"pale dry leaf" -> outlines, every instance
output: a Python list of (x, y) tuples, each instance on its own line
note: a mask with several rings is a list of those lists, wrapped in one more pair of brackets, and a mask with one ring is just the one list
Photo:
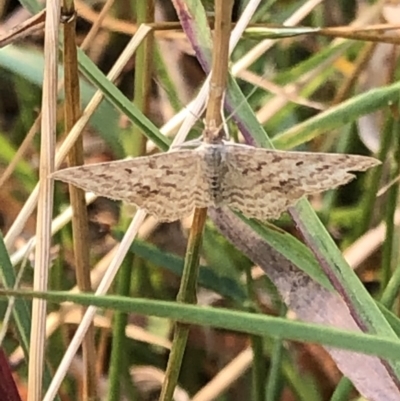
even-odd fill
[(102, 196), (125, 201), (136, 205), (161, 221), (173, 221), (187, 216), (196, 208), (228, 206), (250, 218), (265, 220), (278, 218), (287, 208), (294, 205), (302, 196), (322, 192), (347, 183), (355, 176), (348, 171), (363, 171), (381, 163), (374, 158), (356, 155), (277, 151), (230, 143), (214, 144), (204, 143), (194, 150), (183, 149), (151, 156), (140, 157), (130, 160), (117, 161), (70, 168), (54, 172), (53, 178), (69, 183)]

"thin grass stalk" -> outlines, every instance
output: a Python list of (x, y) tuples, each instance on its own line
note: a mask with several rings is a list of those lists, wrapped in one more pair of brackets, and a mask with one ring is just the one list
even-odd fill
[(354, 388), (351, 381), (346, 377), (343, 377), (340, 381), (338, 385), (336, 387), (330, 399), (330, 401), (346, 401), (348, 400), (350, 395)]
[[(48, 275), (51, 262), (51, 229), (54, 182), (48, 177), (54, 170), (54, 161), (56, 129), (57, 86), (58, 72), (58, 27), (60, 16), (60, 2), (52, 0), (46, 2), (45, 42), (44, 47), (45, 65), (42, 100), (42, 132), (40, 154), (40, 165), (39, 169), (40, 177), (37, 220), (37, 232), (39, 240), (36, 248), (35, 259), (36, 267), (34, 271), (34, 280), (33, 289), (40, 291), (47, 291)], [(32, 304), (32, 326), (30, 340), (30, 347), (28, 381), (28, 401), (36, 401), (42, 399), (45, 346), (46, 339), (45, 333), (47, 306), (46, 302), (42, 300), (34, 300)]]
[(264, 400), (278, 401), (280, 398), (280, 382), (282, 374), (281, 370), (282, 368), (282, 362), (283, 352), (284, 348), (282, 339), (279, 338), (274, 340), (271, 355), (269, 372), (266, 390), (266, 397)]
[(36, 11), (38, 13), (31, 13), (35, 15), (33, 15), (29, 18), (11, 29), (10, 31), (0, 34), (0, 47), (3, 47), (16, 41), (24, 38), (38, 32), (43, 32), (45, 24), (45, 9)]
[(253, 353), (252, 378), (252, 389), (251, 396), (252, 400), (257, 401), (265, 401), (266, 379), (266, 367), (265, 365), (266, 361), (264, 355), (264, 350), (263, 341), (262, 337), (258, 336), (251, 336), (250, 340)]
[[(265, 394), (267, 374), (265, 365), (264, 348), (262, 336), (251, 336), (250, 340), (253, 353), (252, 380), (252, 400), (257, 401), (265, 401)], [(246, 284), (248, 297), (252, 305), (249, 309), (249, 311), (257, 313), (257, 297), (254, 288), (254, 282), (253, 282), (251, 269), (249, 266), (246, 270)]]
[(0, 188), (9, 180), (13, 173), (16, 169), (18, 164), (23, 158), (26, 153), (30, 148), (32, 144), (33, 139), (39, 131), (40, 129), (41, 113), (39, 113), (31, 127), (24, 138), (23, 142), (21, 144), (18, 148), (13, 158), (9, 164), (8, 164), (0, 177)]
[[(149, 109), (149, 103), (151, 92), (154, 52), (154, 34), (152, 30), (142, 42), (138, 48), (135, 57), (134, 97), (134, 105), (147, 116)], [(133, 125), (132, 129), (128, 136), (125, 135), (123, 140), (125, 152), (133, 157), (138, 156), (143, 156), (146, 152), (146, 137), (141, 129), (137, 125)], [(154, 22), (154, 0), (143, 1), (135, 2), (137, 21), (138, 25)]]
[(395, 302), (399, 294), (400, 284), (400, 263), (398, 263), (386, 287), (383, 292), (381, 299), (381, 303), (386, 307), (390, 309), (393, 308)]
[[(73, 1), (63, 0), (64, 44), (63, 50), (64, 56), (64, 73), (65, 101), (64, 106), (65, 132), (69, 132), (81, 115), (80, 104), (80, 91), (77, 56), (76, 39), (76, 15)], [(72, 220), (73, 243), (76, 275), (78, 287), (81, 292), (88, 292), (92, 291), (90, 276), (90, 249), (87, 245), (89, 241), (88, 216), (84, 191), (69, 184), (70, 203), (73, 211)], [(95, 400), (97, 396), (96, 355), (94, 332), (94, 326), (90, 325), (82, 345), (83, 363), (83, 375), (82, 400)], [(83, 140), (80, 135), (68, 155), (68, 166), (71, 167), (84, 164)]]
[[(110, 341), (110, 330), (100, 329), (96, 336), (97, 340), (96, 344), (97, 348), (97, 355), (96, 372), (99, 378), (103, 374), (105, 362), (109, 357), (110, 353), (109, 349)], [(114, 315), (114, 311), (110, 310), (104, 312), (104, 316), (111, 322)], [(97, 318), (95, 316), (94, 320)]]
[[(110, 366), (108, 374), (108, 381), (109, 385), (107, 399), (109, 401), (119, 401), (121, 396), (121, 377), (123, 377), (127, 368), (125, 357), (126, 353), (126, 347), (127, 339), (125, 334), (128, 318), (126, 313), (118, 311), (114, 313), (112, 336), (112, 344), (110, 360)], [(129, 296), (130, 292), (132, 270), (132, 266), (134, 259), (133, 254), (129, 253), (125, 259), (118, 274), (117, 281), (117, 293), (122, 296)], [(136, 398), (131, 400), (134, 401)]]
[[(384, 217), (386, 228), (386, 235), (384, 243), (383, 241), (382, 254), (382, 261), (380, 279), (380, 284), (382, 295), (383, 295), (384, 290), (387, 286), (393, 273), (393, 251), (395, 236), (394, 213), (395, 215), (398, 198), (398, 185), (394, 185), (388, 190), (387, 203), (385, 210), (385, 217)], [(399, 166), (396, 162), (396, 166), (392, 169), (391, 178), (397, 177), (400, 171)], [(394, 128), (397, 132), (398, 128)], [(398, 153), (397, 149), (396, 153)]]
[[(31, 321), (30, 310), (28, 309), (28, 305), (26, 301), (20, 298), (15, 298), (13, 308), (13, 314), (14, 322), (17, 328), (17, 334), (19, 338), (20, 345), (22, 348), (24, 356), (28, 361), (29, 353), (29, 336), (31, 325)], [(16, 271), (12, 265), (3, 240), (2, 234), (0, 231), (0, 277), (2, 284), (5, 288), (17, 288), (18, 279)], [(2, 324), (4, 324), (3, 320)]]
[[(100, 12), (96, 17), (95, 22), (94, 20), (91, 28), (82, 43), (80, 49), (83, 51), (87, 50), (94, 40), (100, 29), (104, 28), (104, 22), (109, 13), (110, 10), (115, 1), (116, 0), (106, 0)], [(84, 6), (81, 2), (79, 5), (80, 9)]]
[[(157, 42), (154, 48), (154, 74), (159, 82), (160, 89), (168, 95), (168, 100), (172, 109), (174, 113), (178, 113), (180, 109), (184, 106), (183, 101), (180, 97), (179, 90), (179, 80), (174, 81), (173, 76), (169, 70), (166, 63), (170, 61), (165, 60), (160, 51), (160, 46)], [(175, 68), (174, 64), (171, 68)], [(176, 86), (176, 81), (178, 83)]]
[[(279, 399), (280, 380), (282, 375), (282, 361), (284, 348), (283, 345), (283, 341), (280, 337), (273, 340), (273, 346), (271, 354), (269, 374), (267, 383), (266, 388), (266, 395), (265, 400), (278, 401)], [(285, 316), (287, 310), (286, 305), (282, 303), (280, 307), (280, 316), (283, 317)]]
[[(360, 237), (364, 232), (368, 230), (373, 214), (376, 197), (379, 187), (383, 169), (383, 165), (380, 165), (371, 170), (370, 175), (370, 179), (368, 191), (366, 191), (363, 203), (363, 214), (360, 223), (356, 232), (356, 237)], [(392, 144), (393, 134), (391, 119), (390, 117), (384, 120), (387, 122), (381, 138), (380, 148), (378, 153), (377, 158), (383, 162), (386, 160), (389, 151)]]
[[(387, 199), (387, 206), (385, 210), (386, 238), (383, 244), (381, 274), (381, 282), (380, 284), (382, 293), (382, 297), (393, 273), (392, 269), (393, 267), (393, 249), (395, 237), (395, 230), (394, 217), (396, 210), (398, 199), (398, 185), (396, 184), (389, 189)], [(394, 159), (391, 168), (391, 172), (389, 181), (400, 175), (400, 148), (399, 137), (400, 131), (398, 121), (391, 118), (388, 123), (393, 131), (392, 134), (392, 138), (397, 138), (394, 142), (395, 147), (394, 152)]]
[(347, 32), (341, 31), (339, 32), (335, 31), (335, 28), (322, 28), (317, 34), (328, 37), (334, 37), (347, 38), (352, 40), (356, 40), (369, 42), (376, 43), (388, 43), (396, 45), (400, 44), (400, 38), (396, 35), (386, 35), (380, 32), (378, 33), (372, 34), (360, 32)]
[[(193, 221), (189, 237), (181, 283), (177, 298), (177, 303), (190, 303), (194, 304), (197, 302), (196, 289), (199, 265), (199, 261), (202, 241), (202, 236), (207, 215), (207, 209), (195, 209)], [(183, 323), (177, 322), (174, 328), (174, 332), (171, 350), (166, 371), (166, 375), (163, 383), (159, 400), (162, 401), (171, 401), (177, 384), (189, 332), (189, 326)]]

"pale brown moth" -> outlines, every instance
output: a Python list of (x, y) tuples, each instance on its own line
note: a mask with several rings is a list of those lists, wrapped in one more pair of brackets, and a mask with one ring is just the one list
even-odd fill
[(255, 218), (263, 221), (277, 218), (303, 196), (319, 193), (345, 184), (354, 178), (350, 171), (364, 171), (381, 163), (374, 158), (355, 155), (280, 151), (259, 148), (222, 141), (218, 143), (205, 142), (195, 149), (180, 149), (165, 153), (128, 160), (116, 161), (70, 168), (55, 172), (52, 177), (104, 197), (121, 200), (138, 206), (161, 221), (173, 221), (187, 216), (196, 208), (228, 206), (249, 218)]

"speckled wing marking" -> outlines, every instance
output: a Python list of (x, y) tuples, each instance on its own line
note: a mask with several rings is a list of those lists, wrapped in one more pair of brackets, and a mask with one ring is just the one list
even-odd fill
[(195, 207), (205, 207), (210, 206), (210, 200), (208, 185), (202, 172), (202, 158), (199, 153), (191, 150), (179, 150), (171, 152), (137, 158), (130, 160), (125, 160), (74, 167), (58, 171), (53, 174), (53, 178), (72, 184), (87, 191), (93, 192), (101, 196), (122, 200), (142, 208), (161, 221), (173, 221), (189, 215)]
[(289, 207), (293, 205), (304, 195), (314, 194), (335, 188), (348, 182), (355, 177), (348, 171), (363, 171), (381, 163), (374, 158), (356, 155), (279, 151), (227, 144), (225, 152), (228, 171), (221, 186), (223, 202), (232, 208), (243, 213), (246, 217), (262, 220), (275, 219)]

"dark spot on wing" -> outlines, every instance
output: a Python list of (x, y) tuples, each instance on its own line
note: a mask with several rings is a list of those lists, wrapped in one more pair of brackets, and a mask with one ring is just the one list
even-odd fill
[(260, 172), (263, 168), (263, 167), (267, 165), (267, 162), (260, 162), (257, 167), (256, 170), (256, 171)]
[(289, 178), (287, 179), (283, 179), (279, 181), (279, 184), (283, 187), (294, 187), (295, 184), (296, 186), (297, 180), (294, 178)]
[(150, 186), (144, 185), (143, 186), (137, 187), (136, 190), (137, 193), (142, 196), (156, 195), (160, 192), (159, 191), (158, 189), (151, 190)]
[(163, 184), (162, 182), (162, 187), (167, 188), (172, 188), (176, 189), (177, 185), (174, 183), (164, 182)]
[(331, 165), (323, 165), (320, 167), (316, 168), (316, 171), (323, 171), (331, 168)]
[(132, 169), (128, 168), (125, 168), (125, 171), (130, 174), (132, 174), (133, 170), (132, 172)]
[(300, 161), (302, 160), (299, 161), (295, 163), (296, 166), (300, 166), (304, 164), (304, 161)]

